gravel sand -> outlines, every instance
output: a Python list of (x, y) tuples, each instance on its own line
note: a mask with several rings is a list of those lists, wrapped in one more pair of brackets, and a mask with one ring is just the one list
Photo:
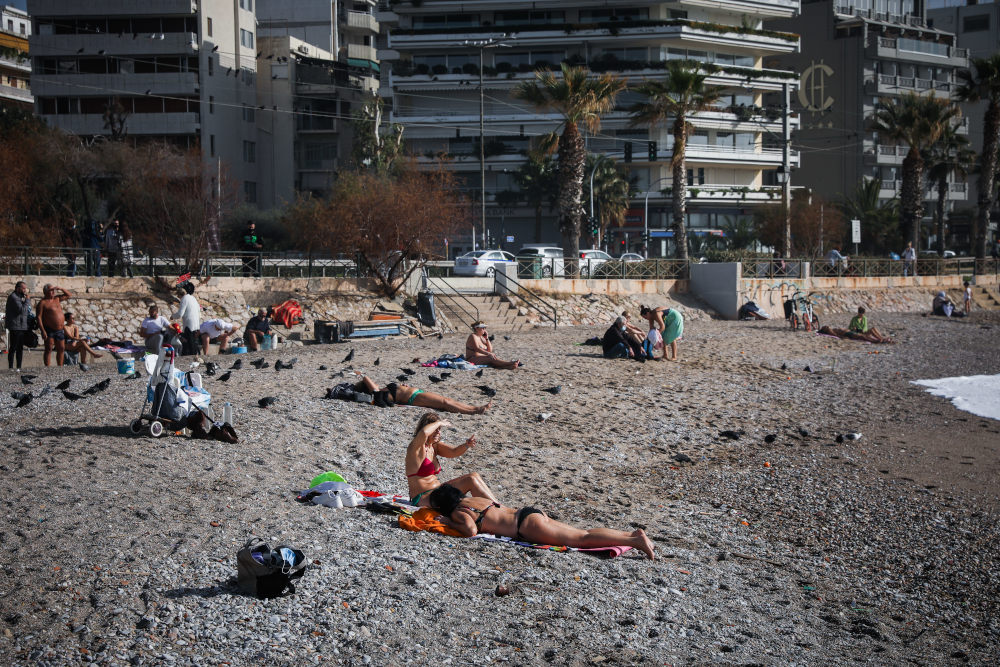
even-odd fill
[[(467, 402), (481, 403), (480, 383), (498, 389), (494, 408), (484, 416), (451, 416), (454, 442), (475, 434), (479, 442), (467, 455), (444, 462), (445, 477), (478, 470), (506, 506), (534, 505), (570, 523), (646, 530), (657, 548), (655, 562), (634, 551), (610, 560), (402, 531), (392, 518), (362, 509), (336, 509), (296, 504), (293, 494), (321, 471), (337, 470), (359, 488), (406, 492), (402, 455), (422, 408), (382, 408), (321, 399), (349, 346), (314, 346), (249, 355), (227, 383), (205, 378), (216, 405), (231, 401), (240, 444), (130, 435), (127, 425), (141, 407), (146, 383), (114, 375), (114, 367), (39, 369), (30, 388), (6, 371), (0, 378), (0, 477), (2, 572), (0, 586), (0, 653), (9, 664), (473, 664), (858, 663), (1000, 662), (999, 423), (961, 412), (909, 382), (928, 377), (1000, 373), (1000, 313), (978, 313), (966, 322), (910, 315), (876, 316), (875, 324), (901, 341), (895, 346), (865, 345), (783, 329), (782, 322), (688, 321), (678, 363), (606, 361), (595, 347), (575, 346), (603, 328), (538, 329), (495, 340), (498, 354), (528, 363), (522, 371), (455, 372), (439, 385), (411, 361), (462, 350), (464, 336), (357, 343), (352, 367), (387, 383), (405, 367), (416, 368), (415, 384)], [(291, 597), (266, 601), (243, 596), (235, 588), (235, 553), (250, 534), (303, 549), (313, 563)], [(17, 409), (11, 391), (39, 390), (69, 378), (76, 393), (109, 376), (108, 390), (72, 403), (56, 390)], [(273, 361), (299, 357), (294, 369), (274, 372)], [(256, 371), (247, 362), (262, 355), (273, 367)], [(278, 397), (271, 409), (256, 406), (263, 396)], [(855, 431), (862, 439), (837, 442), (836, 436)], [(215, 357), (225, 370), (234, 357)], [(540, 390), (562, 384), (558, 396)]]

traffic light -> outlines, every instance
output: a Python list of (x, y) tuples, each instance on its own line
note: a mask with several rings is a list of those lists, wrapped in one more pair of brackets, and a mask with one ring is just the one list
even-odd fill
[(595, 237), (598, 235), (599, 231), (598, 219), (593, 216), (589, 216), (590, 230), (590, 234)]
[(657, 141), (650, 141), (648, 144), (648, 161), (653, 162), (657, 160)]
[(626, 141), (624, 145), (624, 162), (629, 163), (632, 161), (632, 155), (633, 147), (631, 141)]

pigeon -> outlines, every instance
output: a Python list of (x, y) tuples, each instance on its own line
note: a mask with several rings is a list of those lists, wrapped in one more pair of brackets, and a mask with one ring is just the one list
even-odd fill
[(495, 334), (491, 334), (489, 337), (489, 339), (491, 342), (495, 340)]
[(373, 362), (373, 366), (379, 366), (380, 364), (380, 357), (379, 357)]
[(62, 390), (64, 397), (71, 401), (76, 401), (85, 398), (84, 396), (71, 392), (67, 390)]
[(78, 365), (81, 371), (81, 372), (85, 372), (89, 371), (89, 365), (82, 363)]
[(482, 377), (484, 372), (484, 369), (480, 369), (475, 375), (475, 377)]
[(544, 422), (551, 418), (552, 414), (553, 413), (541, 413), (537, 415), (537, 420), (540, 422)]
[(44, 389), (40, 392), (39, 397), (43, 397), (51, 393), (52, 393), (53, 389), (52, 389), (51, 385), (46, 385)]
[(838, 434), (834, 440), (838, 443), (843, 443), (845, 439), (844, 435), (840, 434)]
[(439, 340), (442, 339), (443, 339), (443, 333), (439, 331), (437, 336)]
[(810, 366), (808, 365), (804, 367), (804, 371), (810, 373), (812, 373), (813, 372)]
[(15, 400), (21, 400), (23, 397), (27, 395), (27, 394), (17, 391), (12, 391), (10, 395)]
[(70, 387), (71, 380), (68, 379), (56, 385), (56, 389), (63, 390), (68, 389), (69, 385)]
[(416, 364), (420, 364), (421, 362), (422, 361), (418, 358), (415, 358), (410, 362)]
[(504, 335), (503, 337), (505, 341), (507, 341), (511, 340), (511, 336), (507, 335)]
[(353, 360), (355, 351), (353, 347), (341, 362), (343, 363), (347, 363)]
[(230, 368), (230, 370), (240, 370), (242, 367), (242, 359), (237, 359), (234, 363)]
[(290, 361), (284, 362), (283, 367), (287, 370), (291, 370), (298, 361), (298, 357), (293, 357)]
[(440, 376), (442, 379), (445, 379), (451, 376), (453, 374), (449, 372), (442, 372), (441, 371)]
[(433, 383), (438, 383), (442, 381), (441, 378), (437, 377), (438, 376), (431, 375), (430, 377), (429, 375), (429, 380)]
[(562, 390), (562, 385), (555, 386), (541, 390), (548, 393), (554, 395), (558, 395)]
[(807, 437), (811, 434), (805, 429), (800, 427), (798, 429), (798, 433), (803, 437)]
[(273, 405), (277, 402), (277, 398), (273, 397), (266, 397), (259, 399), (258, 404), (261, 408), (266, 408)]
[(34, 375), (21, 375), (20, 377), (22, 384), (26, 385), (33, 384), (33, 380), (38, 377)]
[(227, 382), (230, 378), (232, 374), (232, 371), (227, 371), (218, 377), (217, 379), (222, 382)]
[(16, 407), (20, 408), (25, 406), (29, 404), (34, 398), (33, 394), (29, 393), (23, 396), (18, 402)]
[(787, 368), (788, 368), (786, 363), (783, 363), (781, 367), (781, 370), (787, 370)]
[(769, 434), (764, 437), (765, 444), (766, 443), (770, 444), (774, 442), (775, 442), (776, 438), (777, 438), (776, 434)]
[(498, 391), (486, 385), (479, 385), (478, 387), (483, 394), (490, 397), (494, 397)]
[(738, 440), (741, 436), (741, 434), (735, 431), (729, 430), (723, 430), (725, 431), (720, 431), (719, 435), (726, 438), (733, 440)]
[(267, 368), (267, 363), (264, 358), (260, 358), (251, 362), (250, 361), (251, 365), (258, 369)]
[(281, 371), (284, 366), (283, 362), (279, 359), (274, 364), (274, 368), (276, 372)]
[(401, 368), (401, 369), (406, 375), (410, 376), (415, 375), (415, 371), (412, 370), (407, 368)]
[(86, 395), (92, 395), (97, 393), (102, 392), (109, 387), (111, 382), (110, 378), (107, 378), (85, 390), (83, 393)]
[(318, 369), (318, 370), (323, 371), (329, 370), (328, 369), (326, 365), (320, 365)]
[(396, 380), (400, 382), (404, 382), (408, 380), (409, 378), (410, 377), (404, 374), (396, 377)]
[(209, 362), (206, 364), (205, 375), (210, 377), (215, 375), (219, 369), (219, 365), (213, 362)]

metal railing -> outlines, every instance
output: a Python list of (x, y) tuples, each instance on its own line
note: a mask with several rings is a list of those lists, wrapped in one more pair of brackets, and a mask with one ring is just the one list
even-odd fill
[[(519, 298), (528, 306), (553, 323), (555, 329), (558, 325), (558, 318), (557, 309), (542, 297), (525, 286), (512, 276), (504, 275), (504, 284), (501, 284), (500, 274), (494, 273), (494, 285), (493, 289), (495, 294), (506, 294), (514, 292), (506, 284), (506, 282), (513, 283), (519, 290), (514, 294)], [(546, 309), (551, 310), (551, 314), (548, 313)], [(529, 297), (525, 299), (525, 294)]]
[(786, 260), (767, 258), (759, 259), (746, 259), (742, 261), (742, 277), (747, 278), (765, 278), (769, 279), (780, 278), (801, 279), (804, 274), (804, 260)]
[(431, 277), (425, 268), (423, 275), (425, 288), (436, 294), (442, 295), (448, 297), (450, 301), (449, 306), (456, 308), (469, 320), (465, 323), (471, 327), (473, 324), (481, 319), (478, 307), (466, 296), (442, 277)]
[(922, 276), (959, 276), (976, 275), (977, 269), (983, 269), (977, 274), (982, 275), (996, 272), (996, 260), (980, 260), (981, 265), (977, 266), (977, 261), (973, 258), (937, 258), (919, 257), (912, 263), (901, 260), (895, 260), (887, 258), (851, 258), (833, 263), (825, 259), (814, 261), (811, 265), (811, 276), (816, 277), (893, 277)]

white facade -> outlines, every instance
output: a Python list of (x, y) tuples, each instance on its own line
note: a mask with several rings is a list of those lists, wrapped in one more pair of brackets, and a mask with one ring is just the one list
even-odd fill
[(28, 39), (31, 33), (31, 22), (27, 13), (13, 6), (0, 6), (0, 70), (0, 105), (16, 107), (29, 110), (33, 107), (33, 99), (30, 88), (31, 66), (28, 50), (29, 46)]
[[(755, 202), (770, 202), (777, 192), (765, 185), (763, 175), (783, 164), (783, 146), (772, 138), (782, 136), (782, 112), (763, 109), (762, 94), (796, 86), (791, 72), (763, 69), (763, 57), (798, 52), (798, 36), (762, 30), (762, 17), (789, 18), (798, 15), (799, 0), (774, 0), (753, 2), (686, 0), (629, 3), (628, 8), (613, 8), (603, 1), (558, 2), (554, 0), (455, 2), (426, 0), (418, 5), (399, 3), (377, 17), (393, 26), (379, 56), (394, 60), (391, 73), (383, 72), (383, 95), (393, 97), (392, 121), (403, 125), (410, 150), (419, 157), (446, 154), (472, 194), (479, 192), (479, 48), (462, 44), (467, 40), (498, 40), (507, 46), (482, 50), (484, 76), (487, 215), (488, 234), (499, 243), (514, 235), (513, 248), (533, 240), (534, 214), (525, 207), (499, 207), (494, 200), (497, 192), (516, 190), (512, 173), (523, 163), (531, 140), (557, 127), (557, 116), (540, 114), (524, 102), (512, 99), (509, 92), (519, 82), (533, 79), (535, 67), (557, 68), (564, 61), (626, 76), (632, 84), (662, 76), (666, 60), (697, 60), (709, 74), (707, 83), (724, 88), (717, 108), (691, 119), (694, 128), (686, 155), (689, 178), (689, 224), (696, 235), (722, 226), (726, 220), (748, 215)], [(669, 158), (672, 141), (668, 124), (654, 130), (631, 127), (626, 109), (640, 97), (630, 91), (619, 98), (619, 108), (604, 117), (599, 135), (587, 137), (588, 151), (625, 161), (627, 146), (631, 146), (630, 174), (638, 179), (640, 193), (614, 243), (615, 253), (642, 245), (644, 202), (649, 194), (651, 256), (667, 252), (670, 200), (659, 192), (670, 184)], [(558, 239), (553, 212), (542, 242)], [(650, 142), (656, 142), (656, 154), (650, 159)]]
[(34, 23), (31, 44), (37, 113), (49, 124), (77, 134), (92, 136), (109, 134), (102, 116), (107, 105), (115, 99), (127, 111), (126, 132), (130, 140), (163, 139), (184, 147), (199, 147), (205, 162), (219, 164), (234, 182), (242, 201), (253, 203), (257, 200), (256, 125), (248, 111), (256, 106), (256, 26), (251, 0), (151, 0), (141, 3), (118, 0), (91, 0), (83, 4), (54, 0), (29, 0), (28, 9)]

